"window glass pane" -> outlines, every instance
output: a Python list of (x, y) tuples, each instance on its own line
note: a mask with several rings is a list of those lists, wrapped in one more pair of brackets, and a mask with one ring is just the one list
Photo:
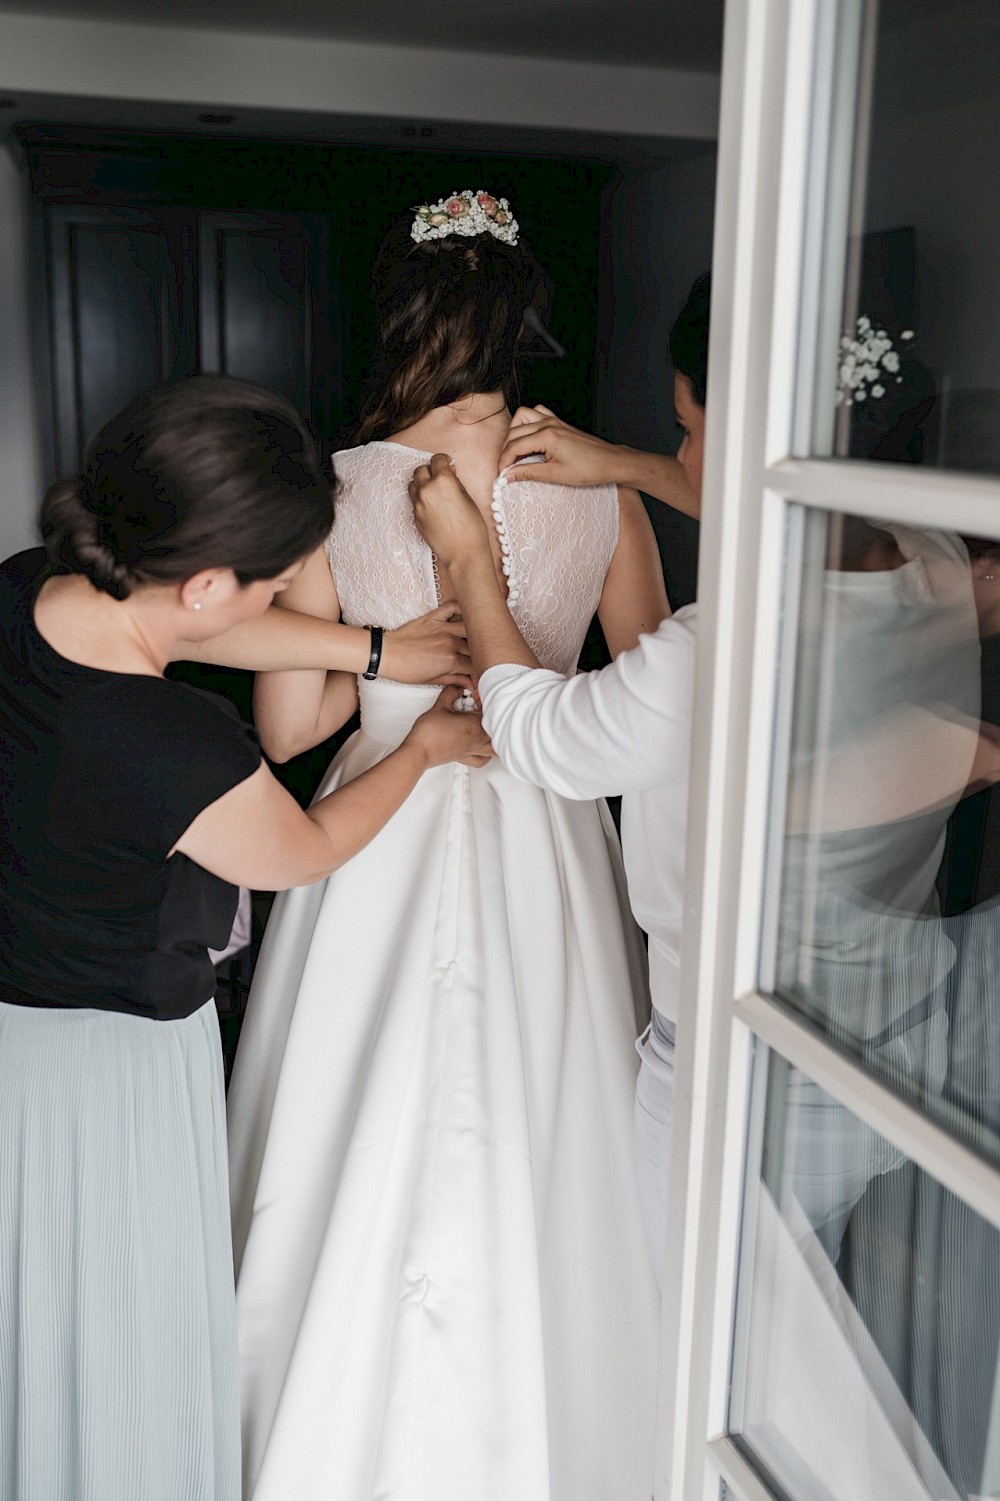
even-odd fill
[[(827, 213), (826, 313), (840, 309), (839, 323), (823, 323), (812, 451), (845, 457), (925, 463), (978, 472), (1000, 473), (1000, 323), (993, 315), (1000, 247), (1000, 8), (994, 0), (840, 0), (840, 52)], [(835, 169), (838, 152), (846, 158), (843, 172)]]
[(774, 975), (761, 982), (874, 1071), (993, 1159), (1000, 1159), (1000, 658), (1000, 541), (793, 508), (792, 531), (801, 523), (803, 557)]
[(782, 1058), (759, 1046), (754, 1072), (754, 1118), (757, 1123), (744, 1206), (730, 1420), (732, 1435), (795, 1501), (949, 1501), (1000, 1496), (1000, 1236), (971, 1210)]

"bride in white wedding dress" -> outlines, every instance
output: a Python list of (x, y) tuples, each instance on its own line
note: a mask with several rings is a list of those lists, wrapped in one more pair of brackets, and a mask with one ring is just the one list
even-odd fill
[[(483, 768), (436, 767), (365, 850), (327, 881), (277, 898), (255, 976), (228, 1100), (243, 1400), (245, 1497), (272, 1501), (650, 1501), (659, 1301), (641, 1224), (631, 1156), (636, 1033), (646, 1020), (645, 960), (627, 908), (617, 840), (603, 804), (573, 803), (515, 780), (496, 759)], [(496, 479), (522, 322), (540, 274), (502, 200), (470, 193), (421, 211), (387, 240), (374, 271), (385, 377), (361, 420), (362, 445), (337, 454), (337, 519), (327, 544), (282, 598), (290, 608), (391, 628), (448, 600), (449, 587), (415, 528), (406, 488), (415, 466), (444, 450), (494, 528), (494, 553), (517, 624), (543, 665), (571, 674), (595, 609), (615, 655), (668, 612), (653, 534), (637, 494), (608, 487), (579, 490)], [(324, 738), (344, 713), (345, 681), (307, 672), (266, 675), (258, 681), (258, 719), (265, 747), (284, 757)], [(397, 745), (437, 691), (375, 678), (360, 682), (361, 727), (332, 762), (323, 789), (351, 780)]]

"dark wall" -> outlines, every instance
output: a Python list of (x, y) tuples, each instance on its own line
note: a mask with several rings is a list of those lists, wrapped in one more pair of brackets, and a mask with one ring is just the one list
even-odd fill
[[(607, 273), (602, 335), (604, 361), (599, 372), (597, 412), (602, 435), (645, 450), (675, 453), (680, 443), (673, 402), (673, 370), (669, 353), (669, 331), (696, 277), (711, 267), (716, 164), (715, 146), (704, 143), (678, 152), (670, 162), (627, 169), (606, 190)], [(671, 603), (676, 608), (693, 600), (697, 589), (698, 524), (650, 499), (646, 504), (657, 536)]]
[[(171, 344), (163, 372), (168, 378), (218, 366), (208, 357), (205, 309), (221, 294), (205, 262), (229, 215), (256, 215), (278, 222), (272, 239), (294, 241), (298, 226), (311, 237), (311, 265), (320, 285), (311, 310), (312, 365), (304, 404), (320, 430), (332, 435), (354, 419), (360, 404), (375, 338), (369, 282), (372, 259), (385, 232), (415, 205), (465, 187), (482, 187), (507, 198), (555, 288), (549, 323), (567, 352), (565, 360), (527, 360), (522, 368), (522, 396), (552, 404), (573, 423), (593, 424), (603, 193), (615, 170), (605, 163), (538, 157), (456, 154), (311, 144), (177, 138), (106, 132), (75, 133), (40, 127), (22, 129), (37, 208), (38, 310), (47, 326), (41, 364), (49, 367), (60, 340), (80, 340), (69, 322), (74, 267), (66, 265), (66, 297), (53, 297), (52, 264), (113, 243), (108, 235), (71, 236), (80, 217), (116, 209), (144, 222), (149, 233), (114, 251), (121, 258), (121, 278), (155, 283), (164, 274), (171, 281), (169, 306), (135, 362), (136, 389), (157, 373), (164, 343)], [(274, 355), (271, 382), (297, 396), (303, 383), (288, 382), (288, 349)], [(86, 429), (110, 416), (92, 401), (80, 400)], [(116, 406), (126, 399), (129, 372), (107, 387)], [(259, 360), (252, 368), (231, 371), (267, 381), (269, 365)], [(268, 252), (276, 266), (293, 253), (279, 245)], [(267, 255), (260, 254), (256, 270), (265, 276)], [(50, 454), (58, 450), (53, 429)]]

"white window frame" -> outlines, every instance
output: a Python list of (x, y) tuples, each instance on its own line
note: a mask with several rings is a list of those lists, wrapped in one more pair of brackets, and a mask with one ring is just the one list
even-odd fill
[[(774, 920), (766, 856), (780, 810), (773, 809), (774, 747), (786, 743), (791, 684), (776, 669), (795, 619), (781, 607), (786, 576), (794, 585), (796, 537), (788, 502), (987, 536), (1000, 531), (1000, 481), (907, 466), (791, 458), (794, 451), (812, 451), (807, 431), (817, 340), (830, 347), (830, 321), (839, 325), (842, 288), (832, 288), (819, 244), (843, 246), (855, 211), (850, 199), (860, 166), (829, 133), (835, 99), (864, 113), (870, 76), (872, 16), (860, 0), (726, 0), (699, 600), (699, 631), (669, 1218), (671, 1228), (664, 1282), (655, 1501), (718, 1501), (722, 1479), (738, 1501), (773, 1501), (771, 1492), (726, 1434), (727, 1410), (748, 1107), (749, 1063), (754, 1038), (768, 1044), (1000, 1229), (1000, 1172), (757, 989), (762, 934)], [(856, 50), (853, 67), (835, 66), (833, 40), (846, 34)], [(833, 376), (819, 398), (833, 408)]]

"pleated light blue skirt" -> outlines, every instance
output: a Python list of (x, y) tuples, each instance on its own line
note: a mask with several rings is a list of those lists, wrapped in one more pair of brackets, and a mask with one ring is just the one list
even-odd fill
[(0, 1501), (238, 1501), (240, 1468), (238, 1370), (227, 1178), (222, 1065), (215, 1008), (211, 1001), (188, 1019), (161, 1023), (110, 1012), (26, 1008), (0, 1003)]

